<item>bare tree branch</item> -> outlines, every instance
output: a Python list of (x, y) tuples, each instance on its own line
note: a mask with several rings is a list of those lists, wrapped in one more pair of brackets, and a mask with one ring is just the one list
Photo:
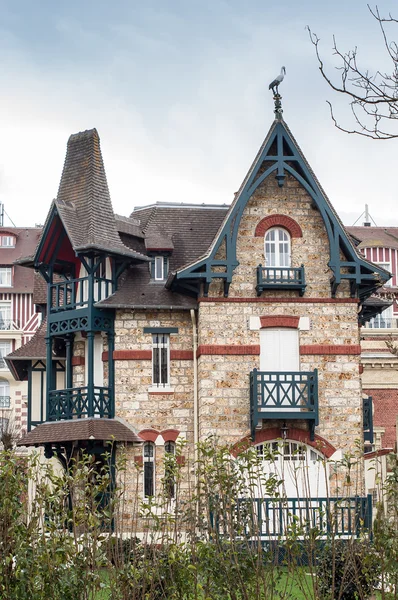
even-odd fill
[(332, 104), (328, 102), (330, 108), (332, 121), (338, 129), (346, 133), (360, 135), (378, 140), (393, 139), (398, 137), (398, 43), (390, 40), (386, 28), (386, 24), (398, 25), (398, 20), (390, 14), (386, 17), (382, 17), (377, 6), (373, 9), (369, 4), (368, 10), (379, 26), (388, 59), (391, 63), (391, 72), (382, 72), (378, 70), (373, 74), (368, 70), (361, 67), (358, 62), (357, 47), (347, 52), (341, 52), (333, 35), (332, 55), (336, 57), (339, 63), (335, 70), (339, 72), (338, 80), (327, 73), (320, 51), (320, 38), (307, 26), (311, 42), (314, 46), (320, 72), (323, 78), (332, 90), (349, 97), (349, 104), (354, 123), (354, 127), (342, 125), (340, 120), (335, 115)]

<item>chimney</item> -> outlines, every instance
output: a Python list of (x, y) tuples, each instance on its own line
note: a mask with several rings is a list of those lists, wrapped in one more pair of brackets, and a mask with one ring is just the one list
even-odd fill
[(368, 206), (369, 205), (365, 204), (365, 210), (364, 214), (365, 216), (365, 220), (363, 224), (363, 226), (367, 227), (371, 227), (371, 223), (369, 217), (369, 213)]

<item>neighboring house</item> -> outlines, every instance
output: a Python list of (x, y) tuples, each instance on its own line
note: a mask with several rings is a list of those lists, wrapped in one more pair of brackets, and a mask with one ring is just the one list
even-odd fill
[[(230, 207), (165, 203), (138, 208), (127, 218), (113, 213), (96, 129), (70, 136), (58, 196), (51, 206), (36, 253), (18, 263), (39, 270), (47, 284), (47, 320), (30, 342), (6, 358), (16, 378), (29, 381), (29, 431), (20, 444), (43, 447), (48, 458), (55, 453), (64, 462), (81, 447), (100, 456), (110, 439), (126, 446), (128, 470), (137, 461), (143, 465), (140, 496), (157, 495), (163, 473), (162, 459), (181, 437), (187, 441), (185, 453), (194, 456), (194, 444), (212, 435), (236, 448), (241, 441), (255, 445), (267, 471), (266, 445), (280, 446), (288, 496), (301, 496), (303, 482), (294, 483), (289, 465), (305, 460), (314, 504), (327, 493), (327, 483), (320, 478), (318, 457), (331, 459), (356, 450), (356, 440), (372, 434), (363, 418), (358, 317), (369, 318), (378, 313), (380, 306), (363, 308), (367, 298), (389, 279), (388, 271), (369, 262), (358, 253), (279, 112)], [(334, 477), (331, 492), (337, 494), (338, 478)], [(364, 493), (364, 473), (359, 486)]]
[(13, 378), (4, 359), (10, 353), (28, 341), (34, 334), (38, 327), (40, 315), (35, 311), (35, 306), (33, 301), (34, 273), (20, 266), (14, 265), (15, 261), (29, 254), (33, 253), (37, 245), (41, 232), (41, 228), (30, 228), (0, 227), (0, 419), (0, 428), (11, 428), (16, 434), (25, 433), (27, 428), (27, 383), (18, 381)]
[(378, 499), (382, 499), (382, 490), (377, 481), (384, 481), (389, 468), (388, 453), (397, 449), (398, 389), (398, 354), (391, 353), (386, 343), (392, 342), (398, 348), (398, 227), (377, 227), (368, 225), (347, 227), (357, 247), (367, 259), (389, 271), (392, 276), (378, 291), (376, 296), (369, 298), (368, 305), (377, 304), (384, 310), (364, 324), (361, 330), (361, 364), (363, 393), (373, 398), (373, 417), (374, 437), (373, 444), (366, 443), (366, 464), (371, 465), (367, 472), (368, 490)]

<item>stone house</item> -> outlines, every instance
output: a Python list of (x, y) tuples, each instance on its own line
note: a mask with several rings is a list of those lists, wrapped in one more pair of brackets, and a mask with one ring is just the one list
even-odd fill
[[(110, 438), (125, 446), (131, 469), (136, 461), (143, 465), (140, 495), (153, 496), (159, 491), (164, 453), (173, 452), (177, 439), (186, 439), (185, 453), (194, 456), (195, 444), (211, 435), (235, 448), (242, 440), (256, 445), (260, 454), (267, 444), (282, 444), (281, 463), (305, 459), (313, 485), (312, 496), (326, 496), (325, 483), (319, 483), (317, 456), (332, 458), (354, 450), (369, 425), (363, 417), (358, 318), (370, 318), (381, 309), (365, 307), (367, 298), (391, 275), (382, 267), (372, 264), (357, 251), (279, 111), (231, 205), (221, 206), (161, 203), (136, 208), (128, 218), (113, 213), (96, 129), (70, 136), (58, 194), (51, 206), (36, 252), (18, 263), (39, 271), (47, 283), (47, 300), (39, 307), (47, 315), (40, 330), (28, 344), (6, 357), (17, 378), (29, 381), (29, 430), (21, 444), (44, 447), (47, 457), (55, 454), (64, 462), (78, 447), (100, 454)], [(287, 474), (286, 487), (288, 497), (298, 493)]]

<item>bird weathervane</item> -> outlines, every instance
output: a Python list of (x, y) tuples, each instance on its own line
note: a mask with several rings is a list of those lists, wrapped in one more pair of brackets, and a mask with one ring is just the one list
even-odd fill
[(282, 107), (281, 100), (282, 98), (279, 93), (279, 85), (283, 80), (286, 73), (286, 67), (282, 66), (280, 73), (269, 85), (269, 90), (272, 89), (275, 106), (275, 110), (274, 111), (277, 119), (281, 119), (283, 110), (282, 111)]

